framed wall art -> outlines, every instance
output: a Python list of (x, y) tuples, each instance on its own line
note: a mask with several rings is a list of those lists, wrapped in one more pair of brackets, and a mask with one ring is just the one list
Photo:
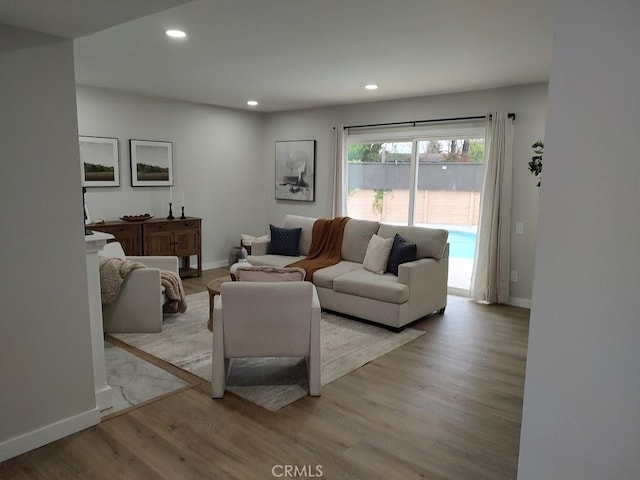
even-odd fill
[(119, 144), (117, 138), (83, 136), (79, 136), (80, 157), (82, 169), (82, 185), (86, 187), (108, 187), (120, 185), (119, 170)]
[(276, 141), (275, 156), (275, 199), (289, 200), (315, 202), (315, 162), (316, 140), (302, 140), (300, 141)]
[(173, 186), (173, 154), (171, 142), (159, 141), (135, 140), (131, 139), (130, 144), (131, 176), (131, 182), (132, 186)]

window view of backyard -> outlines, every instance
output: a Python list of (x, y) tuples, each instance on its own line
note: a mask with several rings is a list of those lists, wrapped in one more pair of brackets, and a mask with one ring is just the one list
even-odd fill
[(484, 138), (440, 138), (372, 143), (348, 143), (348, 188), (347, 211), (350, 217), (407, 225), (419, 225), (448, 229), (450, 246), (449, 287), (464, 290), (469, 290), (475, 248), (484, 162)]

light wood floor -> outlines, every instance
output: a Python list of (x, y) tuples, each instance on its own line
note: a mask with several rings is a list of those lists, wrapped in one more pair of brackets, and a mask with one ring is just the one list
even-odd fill
[[(513, 307), (480, 305), (461, 297), (450, 296), (446, 314), (423, 319), (413, 327), (427, 332), (423, 336), (323, 388), (321, 398), (307, 397), (272, 413), (227, 392), (223, 400), (211, 400), (207, 384), (173, 367), (172, 371), (192, 382), (192, 386), (104, 419), (101, 424), (0, 464), (0, 479), (270, 479), (283, 474), (286, 465), (297, 466), (301, 478), (354, 479), (516, 479), (528, 329), (529, 310)], [(204, 290), (207, 282), (226, 273), (221, 269), (206, 271), (203, 278), (184, 281), (188, 294)]]

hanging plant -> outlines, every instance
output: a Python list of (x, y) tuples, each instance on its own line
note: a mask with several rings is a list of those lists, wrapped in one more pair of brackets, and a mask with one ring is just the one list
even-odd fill
[(537, 140), (532, 146), (535, 155), (532, 158), (528, 163), (528, 167), (530, 171), (534, 176), (538, 177), (538, 182), (537, 186), (540, 186), (541, 182), (542, 161), (544, 152), (544, 144), (541, 140)]

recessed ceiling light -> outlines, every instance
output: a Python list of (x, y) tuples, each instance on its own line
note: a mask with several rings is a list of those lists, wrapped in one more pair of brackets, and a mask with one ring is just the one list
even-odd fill
[(175, 29), (170, 29), (165, 31), (165, 34), (170, 37), (175, 38), (184, 38), (186, 37), (186, 33), (184, 31)]
[(258, 104), (259, 103), (255, 100), (248, 100), (247, 103), (247, 105), (252, 106), (257, 106)]
[(370, 90), (377, 90), (379, 88), (377, 84), (367, 84), (366, 86), (365, 84), (365, 89)]

